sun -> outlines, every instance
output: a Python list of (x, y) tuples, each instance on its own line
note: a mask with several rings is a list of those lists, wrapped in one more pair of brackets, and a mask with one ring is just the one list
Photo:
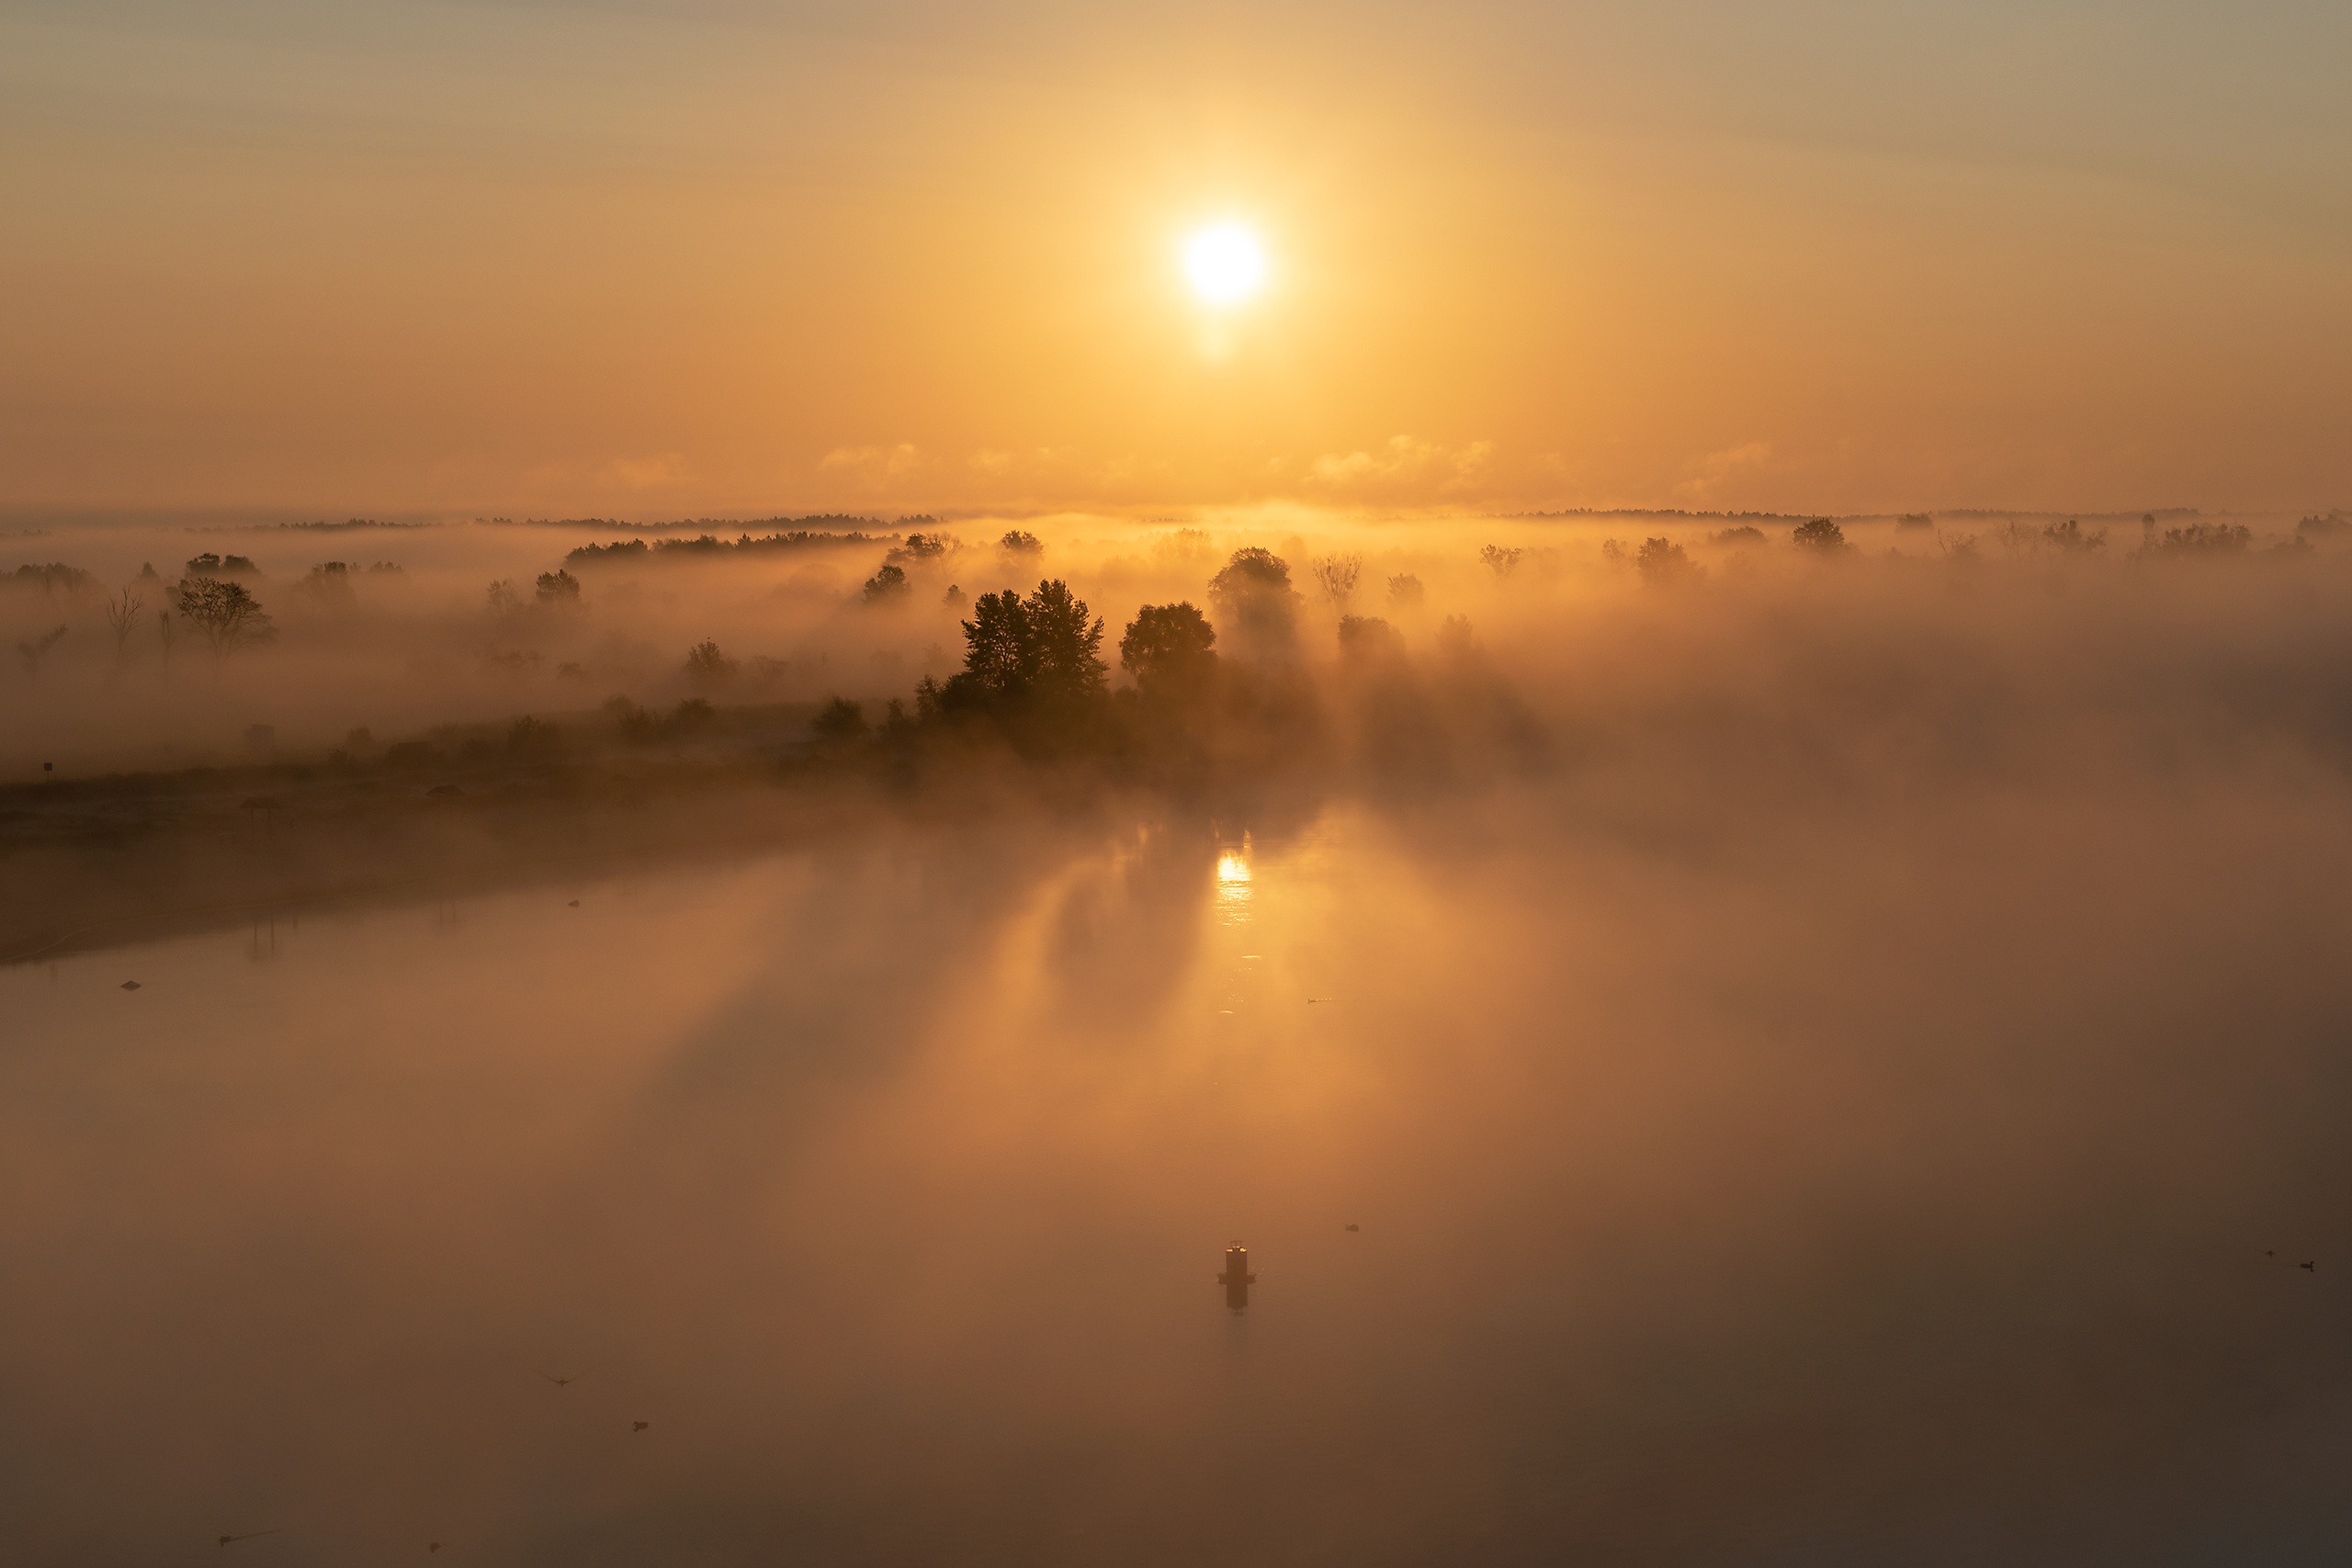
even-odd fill
[(1196, 295), (1210, 305), (1224, 306), (1238, 304), (1258, 292), (1264, 284), (1267, 270), (1264, 254), (1255, 234), (1240, 223), (1222, 222), (1198, 231), (1188, 240), (1183, 252), (1183, 267)]

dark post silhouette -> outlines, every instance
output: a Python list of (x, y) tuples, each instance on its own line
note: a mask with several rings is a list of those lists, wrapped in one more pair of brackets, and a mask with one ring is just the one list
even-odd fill
[(1238, 1313), (1246, 1310), (1249, 1304), (1249, 1287), (1257, 1280), (1257, 1276), (1250, 1271), (1247, 1248), (1238, 1242), (1227, 1247), (1225, 1255), (1226, 1269), (1218, 1278), (1218, 1282), (1226, 1287), (1227, 1304), (1231, 1311)]

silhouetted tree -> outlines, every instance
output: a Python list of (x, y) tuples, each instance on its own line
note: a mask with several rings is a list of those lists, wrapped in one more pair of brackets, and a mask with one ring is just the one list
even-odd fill
[(917, 692), (926, 712), (987, 712), (1006, 718), (1047, 711), (1073, 720), (1077, 707), (1107, 693), (1107, 667), (1097, 655), (1105, 625), (1058, 580), (1043, 582), (1024, 600), (1011, 590), (981, 595), (975, 603), (973, 618), (963, 623), (967, 646), (964, 670), (940, 687), (927, 679)]
[(944, 607), (959, 614), (970, 604), (970, 598), (958, 585), (951, 583), (943, 596), (942, 603)]
[(1797, 526), (1792, 532), (1792, 542), (1802, 549), (1824, 556), (1840, 554), (1848, 547), (1840, 526), (1829, 518), (1815, 518)]
[(296, 586), (296, 592), (330, 609), (347, 610), (356, 602), (351, 586), (348, 564), (341, 561), (328, 561), (313, 567)]
[(1417, 575), (1408, 573), (1391, 576), (1387, 581), (1387, 597), (1391, 609), (1405, 609), (1419, 606), (1425, 600), (1425, 587)]
[(1710, 543), (1721, 547), (1744, 547), (1767, 544), (1767, 537), (1760, 529), (1749, 525), (1731, 526), (1710, 536)]
[(730, 682), (738, 672), (739, 667), (736, 661), (725, 656), (715, 640), (707, 640), (694, 646), (688, 652), (683, 671), (690, 682), (704, 690), (716, 690)]
[(2069, 519), (2062, 525), (2052, 525), (2044, 528), (2042, 535), (2044, 543), (2050, 547), (2070, 554), (2083, 554), (2105, 548), (2108, 531), (2103, 527), (2093, 533), (2086, 533), (2076, 520)]
[(125, 586), (106, 606), (106, 617), (115, 643), (113, 667), (118, 672), (127, 660), (129, 640), (135, 632), (139, 616), (144, 606), (143, 597), (136, 592), (134, 586)]
[(2251, 529), (2244, 525), (2217, 524), (2192, 524), (2184, 528), (2165, 530), (2157, 547), (2160, 554), (2170, 556), (2211, 556), (2242, 555), (2249, 550), (2252, 539)]
[(17, 586), (40, 589), (45, 599), (55, 597), (61, 592), (70, 594), (77, 593), (88, 587), (92, 580), (88, 571), (63, 563), (52, 562), (40, 565), (21, 564), (11, 576)]
[(1404, 650), (1403, 638), (1386, 620), (1377, 617), (1349, 615), (1341, 618), (1338, 626), (1338, 637), (1341, 653), (1351, 663), (1375, 662), (1401, 655)]
[(1283, 659), (1295, 653), (1297, 595), (1292, 592), (1287, 563), (1262, 547), (1251, 547), (1236, 551), (1208, 585), (1212, 604), (1238, 651), (1249, 657)]
[(1490, 544), (1481, 548), (1480, 558), (1498, 578), (1508, 578), (1515, 572), (1524, 553), (1521, 548), (1501, 547)]
[(540, 604), (560, 606), (577, 605), (581, 600), (580, 582), (566, 570), (560, 569), (556, 571), (540, 574), (536, 581), (536, 598)]
[(869, 606), (903, 602), (911, 589), (904, 569), (887, 561), (863, 584), (863, 601)]
[(1645, 586), (1659, 588), (1672, 587), (1696, 581), (1703, 572), (1703, 569), (1690, 559), (1681, 545), (1661, 537), (1645, 538), (1635, 561)]
[(488, 584), (486, 594), (489, 608), (493, 616), (508, 616), (518, 611), (522, 605), (522, 600), (513, 582), (508, 580), (496, 580)]
[(16, 650), (28, 676), (38, 677), (41, 664), (50, 652), (67, 634), (67, 627), (62, 625), (37, 637), (17, 642)]
[(1359, 554), (1334, 554), (1317, 558), (1310, 567), (1321, 597), (1344, 613), (1351, 604), (1358, 584), (1363, 559)]
[(933, 560), (944, 556), (956, 542), (943, 535), (928, 535), (919, 532), (909, 534), (902, 542), (886, 553), (886, 562), (893, 563)]
[(842, 745), (864, 739), (869, 734), (869, 727), (862, 710), (862, 705), (836, 695), (811, 721), (812, 729), (820, 741), (834, 745)]
[(179, 615), (195, 627), (206, 642), (218, 665), (238, 650), (271, 641), (277, 634), (272, 620), (243, 583), (201, 576), (182, 581), (175, 599)]
[(999, 541), (999, 549), (1005, 555), (1023, 563), (1033, 563), (1043, 555), (1045, 547), (1035, 534), (1016, 529), (1008, 531)]
[(1145, 690), (1182, 690), (1195, 688), (1211, 676), (1216, 664), (1216, 630), (1197, 608), (1186, 602), (1142, 607), (1124, 633), (1120, 645), (1120, 663)]

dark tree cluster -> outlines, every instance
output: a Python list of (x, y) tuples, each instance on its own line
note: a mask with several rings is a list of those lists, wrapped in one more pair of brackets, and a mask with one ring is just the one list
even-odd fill
[[(616, 563), (653, 558), (684, 559), (865, 547), (894, 543), (888, 536), (866, 532), (864, 528), (814, 530), (806, 525), (757, 537), (745, 531), (731, 542), (708, 532), (691, 538), (636, 538), (575, 547), (566, 555), (566, 565)], [(797, 520), (802, 524), (840, 524), (873, 525), (874, 519), (831, 515)]]

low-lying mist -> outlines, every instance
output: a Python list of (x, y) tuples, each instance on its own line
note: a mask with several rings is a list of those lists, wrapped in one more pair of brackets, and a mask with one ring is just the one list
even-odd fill
[[(1544, 520), (1362, 524), (1301, 515), (1267, 525), (809, 521), (867, 541), (567, 556), (629, 533), (491, 525), (242, 536), (275, 639), (224, 652), (138, 645), (118, 663), (70, 586), (17, 588), (7, 640), (70, 629), (7, 687), (9, 933), (0, 1073), (0, 1381), (16, 1543), (34, 1561), (897, 1562), (2203, 1562), (2324, 1560), (2347, 1545), (2335, 1472), (2352, 1418), (2346, 1152), (2352, 565), (2335, 528), (2193, 520)], [(134, 575), (172, 534), (113, 531), (87, 542), (93, 592)], [(305, 604), (298, 584), (327, 541), (355, 558), (348, 604)], [(1237, 1239), (1261, 1279), (1236, 1316), (1215, 1276)]]

